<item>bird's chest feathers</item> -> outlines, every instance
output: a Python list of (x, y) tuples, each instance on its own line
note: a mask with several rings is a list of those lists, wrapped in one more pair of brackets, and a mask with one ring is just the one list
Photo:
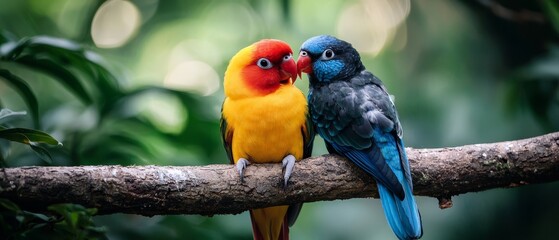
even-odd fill
[(354, 117), (354, 115), (358, 113), (363, 109), (358, 109), (360, 105), (367, 101), (362, 92), (355, 89), (351, 86), (343, 82), (334, 83), (328, 84), (312, 90), (312, 95), (309, 95), (309, 100), (310, 112), (314, 120), (318, 120), (319, 118), (330, 121), (337, 119), (342, 120), (347, 117)]
[(301, 128), (304, 124), (306, 119), (306, 103), (304, 97), (299, 90), (295, 89), (298, 92), (280, 91), (265, 96), (236, 100), (228, 100), (224, 106), (224, 114), (227, 118), (228, 123), (233, 129), (233, 153), (235, 162), (240, 157), (246, 158), (253, 162), (280, 162), (287, 154), (292, 154), (298, 159), (302, 158), (303, 141), (302, 137)]
[(352, 131), (352, 124), (361, 124), (366, 120), (364, 117), (365, 109), (363, 107), (369, 103), (363, 96), (363, 92), (354, 88), (348, 84), (343, 82), (338, 82), (319, 87), (312, 90), (312, 95), (309, 99), (310, 112), (312, 120), (315, 125), (317, 131), (321, 136), (327, 140), (333, 141), (333, 136), (341, 135)]

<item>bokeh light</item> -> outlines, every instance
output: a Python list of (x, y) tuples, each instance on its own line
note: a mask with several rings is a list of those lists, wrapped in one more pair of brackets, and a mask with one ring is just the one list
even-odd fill
[(128, 1), (118, 0), (109, 0), (104, 3), (97, 11), (93, 19), (91, 29), (91, 35), (93, 40), (97, 47), (104, 48), (111, 48), (120, 47), (131, 39), (137, 31), (140, 25), (141, 19), (140, 12), (134, 4)]
[(181, 62), (177, 65), (165, 76), (164, 86), (174, 89), (185, 91), (194, 92), (204, 96), (210, 95), (218, 90), (220, 85), (220, 78), (216, 71), (208, 64), (200, 61), (193, 60)]
[(175, 97), (160, 93), (152, 93), (144, 95), (132, 106), (137, 113), (145, 117), (156, 127), (160, 130), (167, 133), (180, 133), (188, 121), (188, 112), (184, 109), (179, 100)]
[[(371, 0), (367, 1), (363, 0), (354, 3), (347, 6), (341, 14), (337, 27), (337, 34), (353, 44), (353, 46), (361, 52), (370, 54), (374, 56), (381, 52), (387, 46), (391, 43), (400, 25), (403, 25), (410, 11), (410, 0)], [(406, 42), (400, 40), (400, 44), (399, 48), (403, 48), (402, 44)], [(401, 37), (405, 38), (406, 34)]]

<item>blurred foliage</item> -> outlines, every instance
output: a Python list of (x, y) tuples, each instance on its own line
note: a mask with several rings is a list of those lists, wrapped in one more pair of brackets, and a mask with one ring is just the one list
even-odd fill
[[(64, 143), (62, 147), (48, 148), (53, 165), (85, 165), (108, 164), (135, 165), (200, 165), (227, 162), (220, 140), (218, 125), (220, 107), (223, 96), (219, 82), (232, 55), (241, 48), (262, 38), (277, 38), (289, 42), (295, 51), (305, 39), (318, 34), (332, 34), (361, 46), (362, 58), (366, 67), (382, 79), (396, 99), (408, 147), (439, 147), (517, 139), (559, 130), (559, 6), (555, 0), (530, 1), (516, 0), (441, 1), (375, 0), (294, 1), (284, 0), (191, 1), (161, 0), (104, 1), (38, 0), (14, 1), (0, 0), (0, 107), (29, 112), (28, 117), (10, 121), (14, 125), (47, 133)], [(559, 207), (553, 200), (559, 197), (559, 184), (553, 183), (514, 189), (494, 190), (454, 197), (454, 208), (440, 211), (434, 199), (418, 198), (425, 229), (424, 239), (488, 239), (500, 237), (511, 239), (546, 239), (555, 232)], [(247, 214), (208, 217), (196, 216), (156, 216), (151, 218), (120, 214), (94, 217), (95, 226), (87, 219), (94, 213), (78, 206), (51, 209), (50, 213), (34, 213), (6, 208), (3, 201), (2, 233), (22, 234), (22, 228), (41, 235), (25, 235), (27, 239), (89, 236), (106, 236), (111, 239), (251, 239), (250, 222)], [(368, 199), (354, 199), (345, 201), (308, 203), (290, 233), (294, 239), (392, 239), (393, 235), (385, 221), (379, 202)], [(1, 155), (9, 167), (46, 164), (31, 151), (0, 138)], [(317, 138), (314, 155), (327, 153), (322, 141)], [(54, 219), (65, 227), (44, 227), (40, 224), (54, 224)], [(305, 92), (307, 84), (305, 79), (295, 82)]]
[(93, 221), (92, 216), (96, 213), (96, 209), (87, 209), (79, 205), (71, 204), (61, 204), (51, 205), (48, 209), (49, 213), (35, 213), (20, 209), (16, 204), (6, 199), (0, 198), (0, 228), (2, 231), (2, 239), (73, 239), (77, 240), (94, 239), (106, 239), (105, 234), (106, 229), (103, 227), (97, 227)]
[[(209, 123), (201, 114), (188, 114), (189, 110), (198, 113), (203, 111), (198, 108), (197, 97), (178, 91), (155, 86), (144, 86), (129, 90), (123, 90), (116, 76), (104, 66), (103, 59), (98, 55), (69, 40), (43, 36), (33, 37), (16, 40), (7, 33), (3, 33), (1, 39), (7, 40), (0, 45), (0, 59), (3, 63), (0, 67), (0, 79), (5, 80), (23, 99), (34, 118), (35, 126), (45, 125), (70, 144), (68, 151), (56, 152), (58, 165), (103, 164), (133, 164), (144, 163), (157, 164), (146, 159), (164, 155), (159, 153), (159, 149), (148, 146), (143, 140), (151, 138), (155, 141), (161, 141), (169, 145), (175, 144), (173, 148), (180, 152), (179, 145), (184, 144), (205, 148), (219, 142), (217, 137), (206, 137), (199, 129), (217, 127), (217, 123)], [(189, 116), (189, 127), (183, 126), (184, 131), (174, 135), (166, 134), (160, 131), (149, 121), (128, 111), (137, 99), (149, 94), (168, 95), (177, 99)], [(59, 91), (67, 91), (81, 102), (81, 106), (74, 103), (54, 105), (52, 109), (46, 109), (48, 115), (43, 123), (39, 122), (39, 103), (25, 77), (19, 77), (18, 73), (28, 74), (46, 75), (47, 79), (57, 80), (64, 87), (50, 93), (56, 95)], [(198, 139), (187, 138), (183, 137), (187, 130), (189, 134), (201, 134)], [(158, 164), (164, 164), (166, 159), (158, 159)], [(207, 154), (211, 151), (206, 149)]]
[[(24, 144), (29, 145), (32, 150), (36, 153), (39, 158), (48, 163), (52, 163), (52, 158), (46, 149), (39, 145), (40, 144), (60, 145), (62, 144), (48, 134), (38, 130), (23, 128), (9, 128), (4, 124), (15, 117), (27, 114), (24, 112), (14, 112), (8, 109), (0, 109), (0, 138), (8, 141), (17, 142)], [(5, 167), (6, 165), (3, 154), (2, 148), (0, 148), (0, 167)]]

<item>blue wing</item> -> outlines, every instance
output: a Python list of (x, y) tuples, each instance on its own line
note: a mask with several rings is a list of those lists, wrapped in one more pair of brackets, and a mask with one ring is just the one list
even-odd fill
[(335, 143), (329, 143), (335, 152), (350, 159), (355, 164), (369, 174), (373, 176), (376, 181), (381, 183), (397, 195), (399, 199), (404, 199), (405, 194), (402, 186), (394, 173), (385, 160), (380, 149), (377, 145), (372, 145), (370, 148), (359, 150), (346, 146), (342, 146)]

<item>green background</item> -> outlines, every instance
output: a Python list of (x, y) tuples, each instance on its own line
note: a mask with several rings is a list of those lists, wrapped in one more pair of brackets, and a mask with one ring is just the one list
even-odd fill
[[(49, 148), (54, 165), (203, 165), (227, 162), (219, 134), (220, 105), (223, 100), (222, 78), (229, 59), (240, 49), (262, 38), (276, 38), (289, 42), (297, 55), (299, 46), (308, 38), (320, 34), (330, 34), (354, 43), (362, 53), (362, 59), (367, 68), (380, 78), (395, 97), (407, 147), (428, 148), (503, 141), (531, 137), (559, 130), (559, 5), (555, 0), (541, 1), (341, 1), (197, 1), (161, 0), (129, 1), (122, 13), (101, 16), (101, 9), (112, 1), (31, 0), (25, 1), (0, 0), (0, 29), (18, 39), (40, 35), (44, 35), (71, 40), (104, 58), (100, 62), (116, 76), (112, 84), (104, 85), (80, 71), (77, 60), (58, 62), (75, 73), (91, 100), (86, 99), (53, 74), (3, 59), (0, 65), (25, 80), (38, 100), (38, 122), (34, 124), (32, 115), (10, 123), (14, 126), (35, 128), (48, 132), (62, 142), (65, 146)], [(424, 225), (424, 239), (548, 239), (556, 236), (559, 225), (558, 182), (511, 189), (498, 189), (453, 197), (453, 208), (440, 211), (436, 198), (417, 197)], [(244, 213), (239, 215), (195, 216), (164, 216), (146, 217), (119, 214), (94, 217), (95, 225), (106, 227), (106, 236), (112, 239), (251, 239), (249, 215)], [(384, 218), (378, 199), (350, 199), (352, 200), (307, 203), (291, 233), (292, 239), (395, 239)], [(123, 21), (135, 23), (134, 32), (117, 47), (102, 47), (94, 25), (103, 19), (105, 28)], [(47, 165), (24, 146), (0, 141), (0, 148), (8, 166)], [(24, 97), (5, 81), (0, 80), (0, 103), (3, 108), (30, 111)], [(317, 137), (313, 155), (325, 154), (326, 150), (321, 139)], [(302, 91), (307, 92), (308, 82), (304, 76), (295, 83)], [(173, 85), (172, 78), (191, 83), (190, 87)], [(46, 233), (31, 233), (26, 238), (47, 237)], [(179, 66), (191, 66), (190, 71), (180, 72)], [(134, 22), (134, 13), (141, 17)]]

